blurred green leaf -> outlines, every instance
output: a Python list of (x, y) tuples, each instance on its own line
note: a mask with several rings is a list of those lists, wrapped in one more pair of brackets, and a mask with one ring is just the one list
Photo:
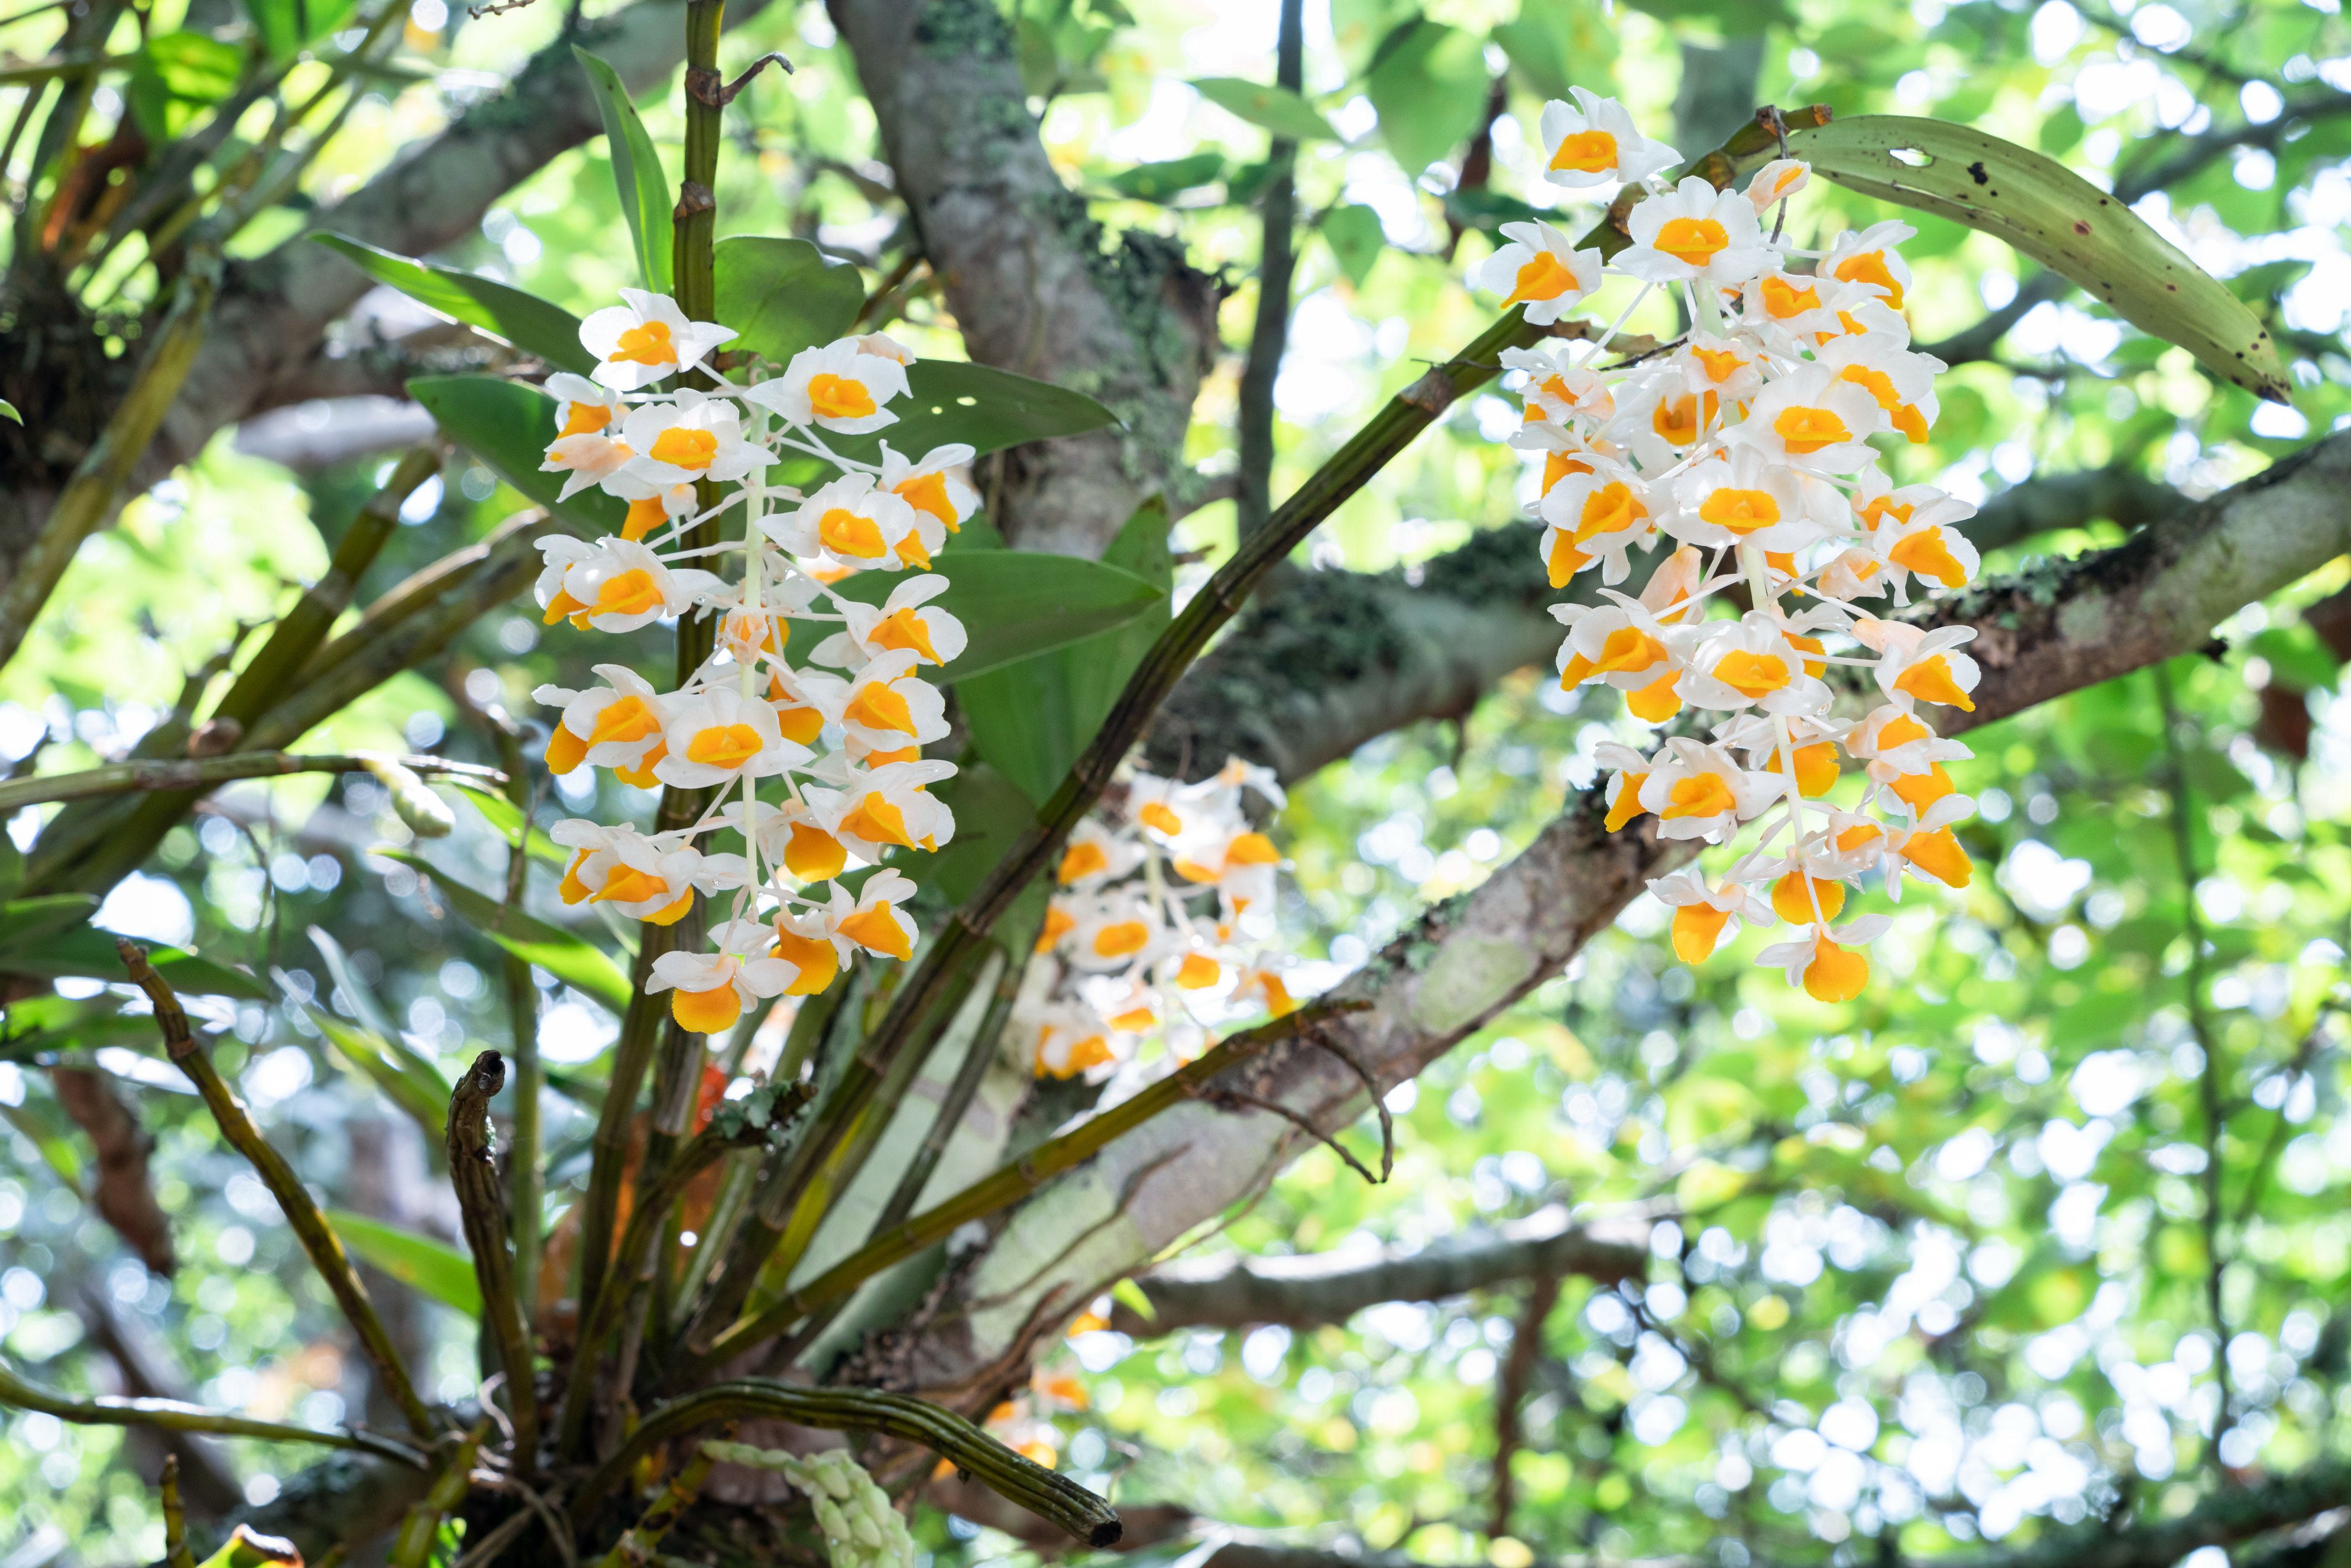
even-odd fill
[(1579, 84), (1604, 89), (1618, 47), (1614, 21), (1596, 0), (1523, 0), (1518, 18), (1495, 27), (1491, 35), (1527, 89), (1541, 99), (1567, 99), (1571, 85)]
[(288, 59), (316, 40), (350, 25), (357, 10), (356, 0), (243, 0), (269, 58), (279, 63)]
[(350, 1251), (390, 1276), (468, 1316), (478, 1317), (483, 1307), (471, 1259), (463, 1250), (449, 1244), (360, 1214), (339, 1209), (328, 1211), (327, 1218)]
[[(67, 930), (49, 929), (10, 941), (4, 956), (9, 972), (38, 978), (82, 977), (120, 984), (128, 980), (113, 933), (83, 926)], [(152, 965), (177, 992), (193, 995), (215, 995), (264, 1002), (273, 999), (267, 987), (250, 975), (169, 946), (142, 944)]]
[(414, 1119), (431, 1138), (437, 1138), (444, 1125), (452, 1087), (435, 1066), (424, 1061), (392, 1036), (339, 1019), (323, 1009), (312, 1005), (305, 1011), (338, 1056)]
[(1381, 136), (1410, 179), (1464, 143), (1482, 121), (1489, 82), (1481, 39), (1465, 31), (1422, 19), (1384, 48), (1366, 82), (1365, 92), (1378, 113)]
[(1361, 204), (1340, 204), (1330, 209), (1319, 225), (1343, 273), (1357, 288), (1364, 287), (1385, 246), (1384, 230), (1375, 209)]
[(1286, 88), (1234, 78), (1212, 78), (1195, 80), (1192, 84), (1207, 99), (1239, 118), (1293, 141), (1342, 141), (1333, 128), (1302, 96)]
[(497, 901), (461, 883), (417, 854), (402, 849), (386, 848), (375, 852), (430, 877), (463, 919), (503, 948), (617, 1011), (625, 1011), (632, 992), (628, 976), (609, 956), (585, 939), (517, 909), (508, 911)]
[(1223, 175), (1227, 162), (1221, 154), (1211, 150), (1174, 160), (1139, 164), (1107, 177), (1103, 185), (1122, 196), (1162, 203), (1182, 193), (1213, 183)]
[(580, 319), (562, 308), (521, 290), (477, 275), (413, 260), (335, 233), (319, 232), (308, 237), (346, 256), (371, 277), (447, 317), (479, 329), (525, 352), (536, 355), (555, 369), (582, 374), (592, 371), (597, 362), (580, 342)]
[(200, 117), (235, 93), (245, 72), (246, 54), (234, 45), (200, 31), (182, 30), (159, 35), (146, 43), (124, 86), (125, 101), (141, 132), (152, 142), (162, 142), (185, 132)]
[(716, 242), (714, 251), (717, 320), (739, 333), (725, 349), (758, 353), (780, 370), (800, 350), (831, 341), (849, 331), (866, 297), (862, 277), (855, 266), (830, 259), (815, 245), (806, 240), (764, 236), (732, 236)]
[[(449, 780), (511, 847), (523, 823), (522, 813), (503, 793), (463, 778), (453, 777)], [(568, 866), (572, 854), (553, 841), (544, 831), (534, 825), (528, 831), (528, 852), (533, 859), (554, 868)]]

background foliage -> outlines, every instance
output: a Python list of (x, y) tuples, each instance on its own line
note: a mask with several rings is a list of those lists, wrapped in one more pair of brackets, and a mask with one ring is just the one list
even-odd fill
[[(1397, 1092), (1397, 1179), (1374, 1191), (1315, 1153), (1210, 1243), (1266, 1255), (1432, 1240), (1553, 1205), (1654, 1225), (1646, 1291), (1566, 1281), (1549, 1314), (1528, 1322), (1524, 1284), (1301, 1330), (1076, 1337), (1022, 1428), (1125, 1502), (1174, 1501), (1222, 1524), (1453, 1563), (1714, 1552), (1722, 1563), (2014, 1540), (2135, 1503), (2181, 1512), (2214, 1489), (2339, 1453), (2351, 1411), (2344, 964), (2351, 921), (2351, 708), (2336, 681), (2351, 636), (2343, 562), (2231, 623), (2208, 655), (2084, 693), (1970, 737), (1979, 881), (1963, 896), (1905, 904), (1880, 983), (1848, 1009), (1822, 1009), (1729, 952), (1694, 974), (1673, 965), (1645, 899), (1563, 977)], [(1378, 403), (1487, 320), (1458, 280), (1530, 196), (1531, 115), (1569, 82), (1616, 92), (1692, 153), (1715, 140), (1725, 105), (1677, 102), (1685, 74), (1751, 58), (1754, 99), (1976, 122), (2117, 185), (2201, 155), (2138, 209), (2262, 310), (2297, 363), (2294, 409), (2264, 408), (2089, 307), (2043, 302), (1946, 384), (1935, 442), (1905, 454), (1906, 475), (1981, 497), (2044, 473), (2122, 465), (2199, 494), (2236, 480), (2351, 413), (2341, 334), (2351, 293), (2351, 37), (2331, 4), (1746, 4), (1334, 1), (1308, 7), (1304, 105), (1223, 84), (1270, 79), (1270, 7), (1029, 0), (1016, 10), (1022, 68), (1056, 166), (1107, 222), (1165, 233), (1231, 277), (1224, 339), (1247, 342), (1270, 125), (1302, 134), (1296, 319), (1278, 392), (1280, 495)], [(276, 999), (218, 1002), (223, 1065), (335, 1206), (453, 1239), (423, 1144), (322, 1037), (313, 1004), (351, 1018), (374, 1006), (447, 1075), (504, 1031), (496, 950), (408, 867), (371, 852), (409, 839), (379, 786), (359, 775), (234, 787), (108, 899), (101, 924), (252, 967)], [(277, 1214), (110, 992), (75, 981), (8, 1012), (9, 1056), (56, 1052), (113, 1075), (160, 1142), (153, 1166), (182, 1267), (151, 1274), (89, 1208), (92, 1158), (38, 1071), (0, 1063), (0, 1344), (53, 1385), (112, 1388), (125, 1338), (205, 1401), (319, 1422), (356, 1416), (365, 1382)], [(264, 618), (319, 572), (382, 460), (278, 465), (222, 439), (84, 550), (24, 653), (0, 675), (0, 746), (24, 772), (90, 766), (127, 748), (239, 623)], [(1274, 831), (1298, 865), (1284, 916), (1332, 974), (1358, 963), (1426, 902), (1472, 883), (1552, 815), (1621, 718), (1522, 675), (1459, 721), (1384, 737), (1298, 790)], [(720, 200), (728, 232), (799, 234), (906, 292), (897, 330), (923, 351), (957, 350), (934, 284), (894, 269), (906, 236), (852, 68), (814, 5), (773, 6), (729, 47), (792, 56), (737, 99)], [(245, 246), (279, 237), (559, 32), (554, 1), (479, 21), (423, 0), (380, 89)], [(162, 1536), (135, 1439), (12, 1413), (0, 1455), (8, 1563), (152, 1560)], [(1458, 409), (1318, 535), (1311, 567), (1406, 568), (1510, 516), (1523, 485), (1496, 436), (1516, 414), (1489, 395)], [(307, 747), (407, 747), (496, 762), (481, 715), (609, 653), (520, 613), (482, 622), (441, 672), (391, 682)], [(446, 256), (585, 311), (633, 276), (600, 141), (531, 177)], [(553, 1216), (574, 1197), (611, 1014), (543, 969)], [(1921, 219), (1911, 315), (1924, 342), (1965, 329), (2032, 285), (2002, 246)], [(1237, 352), (1210, 377), (1187, 441), (1202, 503), (1179, 523), (1179, 592), (1231, 547)], [(486, 530), (521, 502), (463, 457), (413, 497), (378, 573), (386, 583)], [(239, 20), (162, 0), (141, 18), (154, 67), (99, 110), (170, 136), (183, 97), (210, 92), (197, 36)], [(477, 1377), (465, 1322), (424, 1290), (380, 1286), (452, 1395)], [(1515, 1513), (1491, 1517), (1498, 1380), (1528, 1334)], [(504, 875), (504, 841), (465, 808), (432, 862), (480, 887)], [(943, 1558), (997, 1561), (1027, 1549), (957, 1520), (927, 1517), (919, 1534)], [(245, 1495), (266, 1500), (291, 1457), (232, 1444)], [(37, 13), (0, 26), (0, 49), (40, 57), (61, 22)], [(1878, 214), (1816, 185), (1797, 220), (1826, 227)], [(2060, 553), (2120, 537), (2105, 524), (2015, 548)], [(564, 810), (611, 817), (643, 803), (570, 793)], [(1463, 187), (1461, 150), (1484, 136), (1491, 177)], [(646, 103), (655, 142), (675, 159), (674, 107)], [(340, 985), (310, 928), (350, 951)], [(429, 1285), (429, 1251), (393, 1272)], [(380, 291), (361, 318), (412, 309)]]

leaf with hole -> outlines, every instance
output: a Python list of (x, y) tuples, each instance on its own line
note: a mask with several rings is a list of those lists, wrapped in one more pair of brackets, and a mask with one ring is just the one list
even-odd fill
[(351, 1253), (425, 1295), (469, 1316), (478, 1317), (482, 1307), (478, 1283), (471, 1259), (457, 1247), (360, 1214), (340, 1209), (327, 1211), (326, 1218)]
[(545, 451), (556, 429), (556, 400), (528, 385), (483, 376), (420, 377), (408, 382), (409, 394), (430, 412), (447, 438), (469, 450), (509, 486), (585, 535), (618, 533), (625, 517), (625, 504), (592, 486), (559, 500), (566, 475), (542, 471)]
[(1203, 97), (1232, 114), (1289, 141), (1302, 141), (1343, 140), (1320, 111), (1300, 94), (1286, 88), (1233, 78), (1213, 78), (1195, 80), (1192, 84)]
[(2187, 349), (2212, 373), (2271, 402), (2288, 402), (2290, 387), (2278, 350), (2260, 319), (2225, 286), (2204, 272), (2122, 203), (2046, 156), (1965, 126), (1911, 117), (1861, 116), (1792, 133), (1788, 150), (1830, 181), (1866, 194), (1951, 219), (1994, 236), (2084, 287), (2140, 329)]
[(335, 233), (313, 233), (308, 238), (346, 256), (369, 276), (450, 319), (478, 329), (524, 352), (537, 356), (556, 369), (587, 375), (597, 362), (580, 343), (579, 319), (559, 306), (482, 276), (407, 258)]
[(625, 1011), (632, 995), (629, 977), (608, 955), (583, 938), (517, 909), (508, 910), (499, 902), (470, 887), (413, 852), (388, 848), (375, 852), (430, 877), (462, 918), (507, 951), (535, 965), (617, 1012)]
[(673, 293), (673, 196), (656, 151), (619, 75), (609, 63), (574, 45), (573, 52), (586, 73), (600, 112), (615, 184), (645, 288), (660, 294)]
[[(989, 549), (953, 553), (940, 569), (949, 586), (933, 603), (957, 616), (969, 638), (965, 653), (944, 668), (938, 678), (952, 685), (1121, 628), (1164, 608), (1167, 591), (1117, 565), (1052, 553)], [(895, 573), (863, 572), (833, 585), (835, 594), (879, 606), (905, 577)]]
[(913, 458), (941, 445), (953, 443), (969, 444), (978, 456), (1028, 442), (1080, 434), (1119, 423), (1108, 409), (1082, 393), (989, 366), (957, 361), (920, 360), (908, 369), (909, 395), (891, 405), (899, 421), (874, 434), (827, 438), (832, 449), (859, 461), (876, 462), (882, 443)]
[(714, 247), (716, 319), (738, 333), (725, 348), (757, 352), (780, 371), (800, 350), (831, 341), (848, 332), (866, 298), (862, 277), (856, 267), (829, 259), (815, 245), (804, 240), (767, 236), (736, 236), (719, 240)]

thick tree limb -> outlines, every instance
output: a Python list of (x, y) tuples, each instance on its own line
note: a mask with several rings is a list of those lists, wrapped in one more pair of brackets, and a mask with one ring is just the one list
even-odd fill
[[(1236, 754), (1273, 768), (1285, 781), (1305, 777), (1379, 735), (1423, 719), (1466, 717), (1495, 683), (1519, 668), (1550, 665), (1563, 632), (1546, 610), (1553, 602), (1595, 602), (1596, 574), (1583, 573), (1563, 592), (1548, 587), (1540, 561), (1538, 528), (1512, 523), (1481, 530), (1461, 546), (1415, 568), (1378, 574), (1332, 571), (1295, 573), (1285, 587), (1254, 603), (1225, 639), (1190, 670), (1156, 718), (1144, 743), (1145, 765), (1162, 774), (1202, 778)], [(2106, 519), (2129, 528), (2171, 514), (2186, 503), (2179, 492), (2126, 466), (2032, 478), (1991, 498), (1965, 531), (1987, 552), (2039, 534)]]
[(1036, 131), (1008, 25), (990, 0), (831, 0), (830, 11), (854, 58), (921, 246), (941, 280), (972, 359), (1083, 391), (1116, 413), (1124, 427), (1011, 451), (979, 473), (988, 508), (1009, 539), (1026, 548), (1096, 557), (1144, 498), (1176, 492), (1187, 423), (1199, 382), (1217, 350), (1217, 282), (1186, 263), (1180, 244), (1143, 232), (1125, 233), (1110, 248), (1082, 198), (1064, 187)]
[[(1983, 723), (2196, 648), (2225, 615), (2282, 589), (2351, 548), (2351, 434), (2319, 443), (2247, 482), (2143, 530), (2121, 547), (2038, 568), (1934, 608), (1921, 620), (1976, 623), (1983, 632), (1972, 650), (1985, 667), (1971, 723)], [(1562, 967), (1656, 875), (1687, 857), (1644, 829), (1607, 833), (1597, 793), (1586, 792), (1482, 885), (1431, 909), (1332, 994), (1371, 1007), (1332, 1019), (1324, 1029), (1385, 1086), (1406, 1080)], [(1275, 1116), (1229, 1115), (1181, 1105), (1110, 1145), (1095, 1161), (1016, 1209), (966, 1286), (968, 1299), (988, 1304), (925, 1346), (926, 1378), (943, 1385), (1004, 1354), (1047, 1291), (1079, 1301), (1263, 1186), (1302, 1145), (1296, 1130)], [(1362, 1082), (1321, 1051), (1284, 1042), (1259, 1060), (1257, 1092), (1280, 1101), (1327, 1132), (1347, 1126), (1365, 1105)], [(1034, 1259), (1059, 1256), (1054, 1267), (1038, 1271)]]
[(1487, 1231), (1447, 1239), (1416, 1252), (1388, 1249), (1279, 1257), (1229, 1256), (1171, 1263), (1137, 1279), (1154, 1313), (1148, 1319), (1123, 1301), (1114, 1305), (1111, 1328), (1142, 1340), (1188, 1328), (1238, 1329), (1265, 1323), (1303, 1328), (1344, 1322), (1364, 1308), (1389, 1301), (1429, 1301), (1536, 1277), (1577, 1273), (1607, 1284), (1643, 1274), (1648, 1256), (1642, 1225), (1619, 1234), (1575, 1226), (1564, 1207), (1555, 1206)]

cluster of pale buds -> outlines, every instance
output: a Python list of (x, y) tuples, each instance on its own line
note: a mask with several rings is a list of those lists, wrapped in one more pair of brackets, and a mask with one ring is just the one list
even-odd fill
[[(1742, 923), (1804, 927), (1761, 956), (1820, 1000), (1847, 1000), (1866, 984), (1865, 945), (1888, 923), (1871, 914), (1837, 925), (1847, 894), (1878, 873), (1894, 898), (1907, 873), (1965, 887), (1972, 867), (1951, 829), (1973, 811), (1942, 766), (1970, 753), (1937, 734), (1926, 707), (1971, 708), (1979, 668), (1961, 650), (1973, 629), (1926, 630), (1863, 611), (1863, 599), (1907, 603), (1912, 580), (1958, 589), (1974, 578), (1978, 556), (1959, 528), (1974, 508), (1930, 486), (1892, 486), (1878, 467), (1877, 436), (1924, 443), (1937, 416), (1938, 361), (1913, 349), (1903, 308), (1910, 277), (1896, 247), (1913, 231), (1896, 221), (1838, 235), (1825, 251), (1799, 250), (1780, 240), (1784, 202), (1807, 183), (1807, 166), (1784, 157), (1763, 167), (1744, 190), (1720, 190), (1698, 176), (1664, 183), (1674, 151), (1639, 136), (1621, 105), (1580, 89), (1542, 114), (1547, 178), (1563, 188), (1636, 186), (1625, 247), (1610, 262), (1545, 222), (1514, 224), (1472, 278), (1541, 326), (1560, 321), (1614, 277), (1639, 286), (1606, 329), (1503, 357), (1520, 380), (1526, 416), (1510, 444), (1540, 460), (1541, 554), (1553, 588), (1597, 567), (1595, 601), (1554, 607), (1567, 632), (1558, 660), (1562, 689), (1595, 682), (1617, 688), (1634, 718), (1659, 725), (1690, 708), (1714, 715), (1708, 738), (1674, 735), (1646, 752), (1614, 743), (1601, 747), (1611, 829), (1653, 814), (1660, 838), (1729, 847), (1752, 826), (1760, 841), (1713, 876), (1692, 865), (1650, 884), (1674, 913), (1673, 945), (1685, 961), (1700, 961)], [(1609, 347), (1635, 307), (1660, 287), (1679, 296), (1693, 329), (1658, 350), (1606, 363)], [(1879, 698), (1860, 718), (1837, 716), (1832, 666), (1869, 672)], [(1617, 591), (1638, 557), (1655, 561), (1637, 598)], [(1858, 789), (1844, 786), (1846, 761), (1860, 765)]]
[(1270, 770), (1234, 758), (1212, 777), (1191, 784), (1131, 772), (1122, 793), (1074, 830), (1056, 870), (1057, 883), (1036, 948), (1059, 962), (1033, 967), (1014, 1015), (1015, 1036), (1028, 1042), (1035, 1072), (1060, 1078), (1110, 1071), (1148, 1036), (1159, 1033), (1179, 1058), (1196, 1052), (1211, 1024), (1262, 1006), (1279, 1017), (1296, 1005), (1270, 948), (1277, 873), (1284, 862), (1270, 839), (1252, 826), (1244, 805), (1250, 793), (1278, 809), (1286, 798)]
[[(912, 355), (883, 334), (845, 339), (796, 354), (778, 374), (737, 385), (708, 364), (732, 330), (688, 319), (668, 297), (623, 289), (624, 304), (589, 316), (580, 337), (598, 362), (592, 377), (551, 376), (558, 429), (542, 467), (565, 476), (565, 497), (592, 485), (630, 504), (618, 537), (546, 538), (536, 595), (547, 620), (615, 633), (698, 612), (718, 617), (713, 655), (674, 691), (663, 691), (623, 664), (595, 665), (601, 685), (580, 691), (545, 685), (535, 695), (561, 710), (546, 753), (552, 772), (601, 767), (631, 786), (706, 792), (695, 821), (660, 833), (571, 818), (550, 835), (570, 852), (560, 895), (655, 924), (675, 923), (702, 897), (732, 900), (701, 950), (680, 948), (657, 957), (648, 988), (670, 993), (677, 1023), (697, 1033), (724, 1030), (771, 998), (821, 992), (856, 953), (906, 959), (918, 934), (903, 909), (915, 884), (882, 862), (898, 853), (936, 850), (954, 836), (953, 811), (929, 791), (956, 770), (921, 753), (949, 732), (941, 693), (923, 676), (964, 651), (966, 629), (936, 602), (948, 580), (927, 570), (978, 500), (967, 476), (972, 449), (950, 444), (912, 461), (883, 443), (876, 464), (838, 452), (827, 438), (872, 434), (894, 423)], [(838, 476), (811, 491), (768, 484), (768, 470), (784, 458), (816, 458)], [(851, 573), (914, 571), (876, 607), (834, 591)], [(786, 656), (795, 622), (821, 623), (823, 632), (798, 664)], [(741, 507), (739, 536), (719, 544), (699, 542), (707, 525)], [(705, 847), (725, 834), (736, 849)]]

